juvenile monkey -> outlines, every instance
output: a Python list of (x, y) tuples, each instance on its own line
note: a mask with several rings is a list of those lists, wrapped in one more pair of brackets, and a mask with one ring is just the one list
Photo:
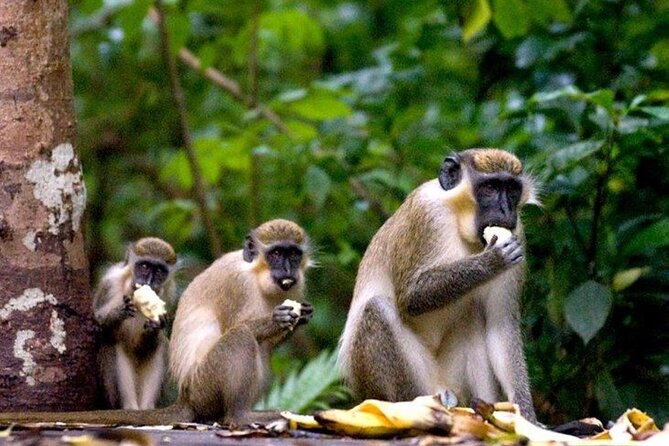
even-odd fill
[(132, 298), (137, 286), (148, 285), (164, 302), (173, 303), (175, 298), (175, 285), (173, 277), (176, 263), (176, 254), (171, 245), (159, 238), (147, 237), (138, 240), (127, 248), (125, 261), (110, 266), (101, 279), (93, 298), (93, 309), (95, 318), (102, 329), (102, 339), (98, 356), (100, 372), (107, 402), (111, 408), (138, 409), (150, 409), (154, 408), (161, 389), (166, 371), (167, 350), (168, 340), (163, 330), (165, 323), (164, 315), (157, 321), (148, 319), (138, 312)]
[[(524, 173), (521, 162), (512, 154), (498, 149), (470, 149), (447, 157), (442, 164), (438, 177), (418, 187), (374, 236), (361, 262), (345, 327), (340, 341), (339, 362), (347, 382), (359, 398), (376, 398), (394, 401), (410, 400), (419, 395), (435, 393), (446, 388), (453, 390), (461, 402), (476, 397), (489, 401), (498, 401), (502, 395), (519, 405), (523, 415), (532, 421), (536, 419), (532, 404), (519, 324), (519, 298), (525, 274), (522, 227), (517, 210), (526, 203), (538, 203), (532, 179)], [(495, 235), (487, 244), (482, 235), (486, 227), (502, 227), (514, 233), (507, 241), (498, 243)]]
[(290, 334), (296, 326), (308, 323), (313, 313), (312, 305), (303, 302), (298, 312), (285, 299), (298, 300), (303, 299), (305, 270), (310, 266), (310, 248), (306, 232), (298, 225), (288, 220), (277, 219), (269, 221), (252, 230), (245, 240), (243, 249), (225, 254), (194, 279), (183, 293), (175, 316), (169, 348), (170, 369), (179, 387), (179, 396), (176, 403), (166, 408), (140, 411), (122, 410), (56, 413), (0, 413), (0, 423), (50, 421), (124, 424), (170, 424), (178, 422), (200, 421), (245, 422), (265, 419), (265, 415), (251, 412), (252, 405), (257, 400), (269, 374), (269, 359), (272, 348)]

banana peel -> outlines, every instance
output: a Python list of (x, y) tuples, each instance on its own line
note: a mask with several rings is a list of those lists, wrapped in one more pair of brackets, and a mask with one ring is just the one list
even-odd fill
[(453, 416), (450, 412), (441, 402), (440, 396), (438, 395), (422, 396), (411, 401), (399, 402), (391, 402), (372, 399), (366, 400), (349, 410), (332, 409), (316, 412), (313, 417), (319, 424), (328, 430), (343, 435), (367, 438), (378, 438), (410, 435), (416, 433), (440, 433), (446, 435), (450, 432), (453, 426)]
[[(522, 416), (517, 405), (510, 403), (489, 404), (479, 400), (473, 405), (474, 409), (461, 407), (447, 407), (441, 394), (418, 397), (412, 401), (392, 402), (369, 399), (348, 410), (333, 409), (316, 412), (313, 416), (298, 415), (287, 412), (280, 413), (288, 422), (289, 429), (321, 430), (341, 435), (360, 438), (385, 438), (432, 434), (455, 437), (472, 437), (483, 441), (502, 442), (528, 439), (531, 446), (594, 446), (669, 445), (669, 423), (661, 433), (651, 417), (635, 408), (625, 412), (611, 429), (586, 439), (545, 429), (530, 422)], [(434, 439), (440, 437), (425, 437)]]
[(613, 426), (608, 430), (594, 436), (593, 439), (600, 440), (608, 440), (619, 441), (636, 440), (641, 438), (646, 435), (660, 432), (653, 419), (645, 413), (635, 408), (628, 410), (620, 416)]

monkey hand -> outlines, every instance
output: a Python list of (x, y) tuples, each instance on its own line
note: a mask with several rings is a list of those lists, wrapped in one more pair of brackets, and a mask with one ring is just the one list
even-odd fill
[(123, 305), (121, 309), (121, 314), (123, 318), (130, 318), (135, 316), (137, 310), (136, 309), (132, 296), (123, 295)]
[(507, 240), (499, 245), (497, 245), (497, 236), (493, 236), (490, 242), (486, 247), (486, 251), (492, 250), (497, 253), (503, 267), (509, 267), (520, 263), (524, 257), (524, 250), (520, 241), (516, 235), (514, 235)]
[(285, 304), (281, 304), (276, 306), (272, 313), (272, 320), (276, 323), (282, 328), (292, 330), (297, 324), (301, 315), (294, 311), (294, 309), (291, 305)]
[(166, 314), (164, 314), (159, 316), (157, 321), (152, 319), (146, 319), (145, 323), (144, 324), (144, 329), (150, 331), (156, 331), (162, 329), (166, 326), (167, 319)]
[(299, 318), (297, 324), (298, 325), (303, 325), (309, 322), (310, 319), (312, 318), (314, 309), (312, 305), (308, 303), (304, 302), (301, 305)]

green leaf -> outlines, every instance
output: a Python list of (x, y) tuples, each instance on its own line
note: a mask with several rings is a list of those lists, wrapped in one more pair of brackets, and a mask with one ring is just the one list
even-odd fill
[(640, 110), (650, 115), (663, 120), (669, 120), (669, 107), (651, 106), (645, 107), (639, 107), (639, 111)]
[(463, 41), (468, 42), (485, 28), (490, 21), (492, 17), (491, 9), (487, 0), (475, 0), (476, 3), (472, 12), (467, 19), (466, 19), (462, 29)]
[(609, 89), (601, 89), (585, 95), (585, 99), (589, 102), (600, 106), (610, 113), (614, 112), (614, 92)]
[(181, 150), (180, 150), (171, 155), (166, 164), (161, 167), (160, 180), (164, 182), (172, 182), (178, 184), (179, 187), (184, 190), (190, 190), (193, 183), (190, 166), (185, 153)]
[(629, 109), (634, 109), (638, 107), (639, 105), (647, 100), (647, 95), (641, 94), (643, 95), (638, 95), (634, 97), (630, 104)]
[(316, 357), (306, 364), (301, 371), (293, 370), (283, 383), (275, 382), (265, 398), (255, 405), (255, 410), (281, 409), (299, 413), (304, 413), (318, 407), (322, 408), (326, 406), (325, 402), (331, 403), (337, 400), (340, 401), (348, 398), (348, 394), (340, 384), (340, 374), (336, 362), (337, 356), (336, 351), (323, 351)]
[(315, 92), (303, 98), (288, 104), (288, 109), (307, 120), (322, 121), (346, 117), (350, 115), (352, 111), (349, 105), (337, 98), (333, 95), (322, 92)]
[(573, 20), (573, 16), (566, 0), (528, 0), (528, 4), (532, 18), (536, 21), (545, 25), (549, 24), (551, 20), (556, 20), (565, 23), (571, 23)]
[(638, 268), (632, 268), (616, 273), (613, 278), (612, 283), (612, 287), (614, 291), (621, 291), (627, 288), (637, 281), (640, 277), (647, 273), (651, 269), (648, 267), (641, 268), (637, 267)]
[(131, 39), (135, 36), (139, 35), (142, 31), (141, 25), (148, 12), (149, 7), (151, 6), (151, 0), (135, 0), (118, 12), (118, 19), (126, 38)]
[(172, 12), (167, 17), (167, 30), (170, 40), (171, 51), (175, 54), (183, 47), (185, 46), (190, 35), (190, 22), (186, 16)]
[(304, 143), (312, 140), (318, 136), (318, 131), (316, 127), (305, 122), (294, 120), (290, 120), (284, 123), (292, 135), (296, 140), (298, 142)]
[(582, 284), (568, 295), (565, 301), (565, 318), (570, 327), (580, 336), (586, 345), (604, 325), (609, 314), (612, 304), (612, 298), (611, 291), (606, 287), (592, 280)]
[(318, 207), (321, 207), (324, 203), (329, 193), (331, 185), (331, 180), (327, 173), (322, 169), (316, 166), (309, 166), (306, 173), (305, 184), (306, 191), (308, 195)]
[(550, 160), (551, 164), (558, 170), (562, 170), (571, 165), (586, 158), (599, 151), (604, 145), (604, 140), (587, 140), (562, 148), (551, 155)]
[(584, 97), (584, 94), (577, 88), (572, 85), (570, 85), (560, 89), (556, 90), (547, 92), (540, 92), (536, 93), (531, 97), (529, 101), (535, 103), (541, 103), (551, 101), (562, 98), (580, 99)]
[(597, 399), (599, 407), (606, 416), (614, 419), (626, 409), (619, 392), (616, 387), (612, 376), (609, 370), (601, 370), (597, 375), (595, 381), (595, 395)]
[(527, 6), (523, 0), (493, 0), (493, 21), (502, 34), (507, 40), (515, 37), (524, 36), (529, 31), (530, 19)]
[(627, 245), (623, 249), (623, 253), (627, 255), (641, 253), (663, 247), (669, 246), (669, 219), (664, 219), (657, 222), (651, 226), (637, 233)]

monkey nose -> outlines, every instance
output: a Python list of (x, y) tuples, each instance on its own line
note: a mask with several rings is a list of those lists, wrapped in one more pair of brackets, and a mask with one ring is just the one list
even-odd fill
[(296, 280), (292, 278), (284, 278), (280, 280), (280, 287), (285, 291), (289, 290), (296, 282)]

